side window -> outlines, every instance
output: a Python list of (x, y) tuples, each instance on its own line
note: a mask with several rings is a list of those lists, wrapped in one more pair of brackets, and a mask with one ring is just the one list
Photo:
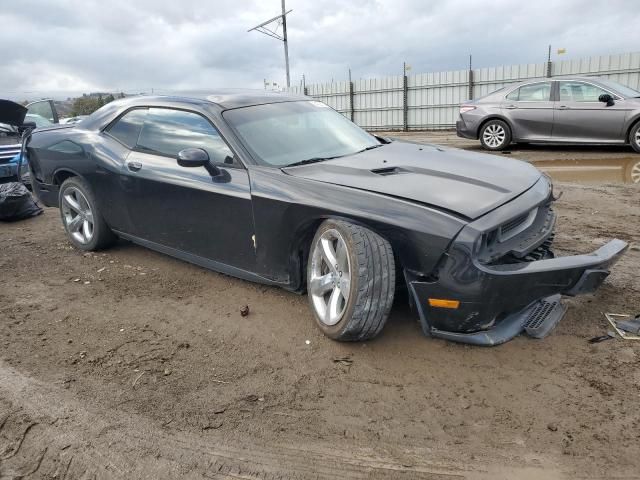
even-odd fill
[(109, 128), (108, 133), (112, 136), (131, 149), (135, 147), (137, 141), (145, 119), (147, 115), (147, 109), (136, 109), (130, 111), (123, 116), (114, 124)]
[[(508, 98), (512, 100), (531, 102), (540, 101), (550, 101), (551, 85), (550, 81), (528, 85), (524, 85), (510, 94)], [(511, 96), (518, 91), (518, 95), (517, 99)]]
[(559, 84), (560, 90), (560, 101), (573, 102), (598, 102), (601, 94), (609, 93), (603, 89), (587, 83), (563, 81)]
[(149, 112), (137, 142), (137, 148), (143, 151), (175, 158), (180, 150), (187, 148), (201, 148), (207, 151), (212, 162), (231, 163), (233, 158), (233, 154), (217, 131), (206, 118), (196, 113), (162, 108), (149, 108)]
[(514, 101), (518, 101), (520, 88), (517, 88), (506, 96), (506, 99)]

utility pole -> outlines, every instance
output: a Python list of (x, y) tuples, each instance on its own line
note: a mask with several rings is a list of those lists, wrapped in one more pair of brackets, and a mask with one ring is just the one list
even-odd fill
[[(281, 0), (282, 9), (282, 13), (248, 30), (249, 33), (254, 30), (279, 40), (283, 42), (284, 46), (286, 77), (286, 81), (287, 87), (290, 87), (290, 73), (289, 66), (288, 43), (286, 18), (287, 14), (291, 13), (292, 10), (286, 11), (285, 0)], [(281, 36), (277, 31), (280, 25), (282, 25), (283, 31)], [(275, 28), (269, 26), (275, 22)]]
[(548, 52), (547, 67), (546, 76), (549, 78), (551, 78), (552, 74), (552, 70), (551, 51), (551, 45), (549, 45), (548, 48)]
[(290, 87), (290, 75), (289, 66), (288, 45), (287, 34), (286, 13), (285, 0), (282, 0), (282, 14), (283, 36), (284, 51), (285, 59), (286, 73), (286, 77), (287, 87)]

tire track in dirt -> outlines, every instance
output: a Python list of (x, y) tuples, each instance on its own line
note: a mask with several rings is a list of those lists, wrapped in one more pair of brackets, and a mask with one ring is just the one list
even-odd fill
[[(95, 411), (81, 405), (66, 392), (23, 375), (0, 362), (0, 440), (5, 441), (20, 425), (29, 422), (17, 439), (9, 439), (5, 447), (11, 454), (0, 457), (0, 479), (19, 478), (36, 472), (42, 478), (74, 479), (79, 478), (115, 478), (120, 479), (143, 478), (223, 478), (256, 480), (297, 479), (381, 479), (386, 478), (436, 480), (500, 478), (488, 469), (430, 463), (416, 454), (407, 456), (402, 463), (370, 452), (352, 452), (338, 451), (323, 445), (231, 445), (219, 439), (162, 430), (135, 416), (113, 411)], [(522, 469), (518, 478), (542, 478), (528, 475), (535, 472), (549, 479), (562, 478), (557, 471)]]

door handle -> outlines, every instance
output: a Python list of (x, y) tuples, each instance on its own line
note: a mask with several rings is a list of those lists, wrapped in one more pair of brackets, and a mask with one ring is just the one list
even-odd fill
[(503, 108), (510, 109), (515, 109), (519, 108), (515, 105), (509, 105)]
[(132, 161), (127, 163), (127, 166), (130, 171), (135, 172), (139, 171), (142, 167), (142, 165), (140, 162), (136, 161)]
[(565, 110), (571, 109), (571, 107), (565, 105), (562, 105), (558, 107), (560, 108), (558, 109)]

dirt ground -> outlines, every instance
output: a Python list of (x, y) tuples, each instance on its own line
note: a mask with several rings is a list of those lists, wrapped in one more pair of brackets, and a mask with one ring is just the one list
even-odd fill
[[(592, 345), (587, 340), (609, 331), (603, 312), (640, 313), (640, 185), (560, 183), (557, 253), (589, 252), (614, 236), (631, 242), (631, 247), (597, 294), (568, 300), (569, 312), (551, 336), (540, 341), (523, 336), (496, 348), (477, 348), (424, 337), (404, 295), (397, 296), (390, 320), (379, 338), (366, 343), (342, 344), (326, 339), (313, 324), (305, 297), (216, 274), (125, 242), (98, 254), (80, 254), (66, 241), (56, 209), (48, 209), (40, 217), (0, 227), (0, 479), (127, 479), (204, 478), (261, 479), (513, 479), (640, 478), (640, 343), (615, 339)], [(244, 304), (251, 308), (248, 317), (239, 315)]]

